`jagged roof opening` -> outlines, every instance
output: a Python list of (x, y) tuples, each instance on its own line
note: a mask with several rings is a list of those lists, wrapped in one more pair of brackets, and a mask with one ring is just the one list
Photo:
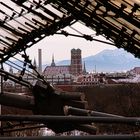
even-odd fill
[[(84, 24), (88, 27), (96, 31), (96, 35), (102, 35), (112, 42), (119, 48), (123, 48), (129, 52), (140, 58), (140, 4), (139, 0), (105, 0), (107, 1), (99, 0), (57, 0), (55, 1), (51, 0), (47, 1), (39, 0), (10, 0), (6, 1), (2, 0), (0, 2), (0, 53), (1, 57), (0, 61), (4, 62), (16, 54), (22, 51), (26, 50), (26, 48), (30, 47), (45, 37), (54, 34), (61, 29), (67, 26), (69, 26), (78, 21), (82, 22)], [(92, 37), (88, 35), (83, 35), (83, 38), (92, 41)], [(69, 35), (65, 32), (60, 32), (66, 36)]]

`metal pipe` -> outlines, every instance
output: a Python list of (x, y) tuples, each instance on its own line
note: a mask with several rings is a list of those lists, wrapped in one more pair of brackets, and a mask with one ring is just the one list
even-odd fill
[[(88, 36), (92, 39), (89, 41), (95, 41), (106, 44), (114, 46), (116, 45), (113, 43), (108, 42), (97, 39), (96, 39), (91, 36)], [(87, 40), (86, 37), (86, 35), (79, 35), (75, 34), (67, 33), (68, 36), (71, 36), (83, 38)], [(64, 34), (61, 32), (61, 33), (58, 32), (54, 34), (61, 35), (66, 35)]]
[(88, 116), (93, 116), (108, 117), (113, 117), (120, 118), (124, 118), (124, 116), (121, 116), (107, 113), (95, 111), (83, 109), (75, 108), (76, 107), (65, 106), (64, 109), (65, 115), (73, 115)]
[(18, 93), (16, 94), (12, 94), (8, 92), (4, 92), (3, 94), (0, 94), (0, 104), (7, 106), (15, 107), (23, 109), (32, 110), (33, 110), (34, 106), (34, 101), (33, 96), (22, 95), (18, 95)]
[(125, 124), (129, 125), (140, 126), (140, 118), (132, 117), (119, 118), (113, 117), (101, 117), (85, 116), (58, 116), (42, 115), (0, 115), (0, 121), (28, 121), (44, 123), (54, 123), (54, 121), (57, 125), (57, 123), (61, 125), (61, 124), (65, 123), (82, 124), (88, 124), (93, 122), (96, 123), (104, 123), (108, 124), (110, 123), (119, 124)]
[(30, 137), (1, 137), (0, 140), (139, 140), (140, 138), (140, 136), (132, 135), (96, 135), (92, 136), (75, 136), (77, 137), (73, 136), (46, 136)]

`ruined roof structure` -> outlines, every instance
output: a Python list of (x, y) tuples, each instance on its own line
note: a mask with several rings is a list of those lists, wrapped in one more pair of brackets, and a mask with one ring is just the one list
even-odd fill
[[(140, 120), (139, 118), (131, 118), (110, 114), (85, 110), (80, 109), (81, 105), (84, 109), (86, 101), (81, 100), (81, 94), (77, 93), (75, 95), (70, 93), (66, 95), (66, 93), (60, 91), (56, 91), (43, 77), (40, 73), (37, 72), (29, 57), (26, 52), (26, 49), (32, 46), (46, 37), (51, 35), (58, 34), (69, 36), (69, 35), (83, 38), (89, 41), (97, 41), (115, 46), (118, 48), (122, 48), (131, 53), (136, 57), (140, 58), (140, 0), (0, 0), (0, 64), (1, 62), (0, 74), (3, 78), (5, 80), (9, 79), (32, 90), (32, 97), (22, 97), (15, 94), (4, 93), (1, 88), (0, 103), (32, 110), (34, 115), (31, 116), (27, 115), (19, 116), (13, 115), (6, 116), (0, 115), (0, 120), (7, 121), (34, 121), (42, 124), (43, 123), (48, 126), (53, 130), (57, 132), (63, 131), (74, 130), (75, 128), (79, 128), (95, 132), (95, 128), (90, 125), (93, 121), (99, 123), (120, 123), (133, 125), (139, 128)], [(81, 35), (70, 34), (63, 29), (66, 27), (72, 25), (77, 22), (80, 22), (89, 28), (95, 31), (97, 36), (101, 35), (111, 42), (107, 42), (96, 39), (90, 35), (82, 33)], [(125, 140), (130, 139), (139, 139), (139, 135), (136, 134), (132, 135), (121, 135), (115, 135), (107, 136), (105, 135), (81, 137), (71, 137), (71, 139), (87, 140), (101, 139), (99, 140), (110, 139), (114, 139), (118, 140), (123, 139)], [(37, 82), (33, 85), (23, 78), (26, 72), (31, 75), (31, 71), (27, 68), (34, 70), (35, 75), (32, 76)], [(15, 75), (7, 71), (2, 65), (6, 64), (18, 70), (19, 75)], [(78, 113), (86, 116), (64, 116), (69, 113)], [(76, 105), (73, 107), (66, 107), (67, 112), (64, 112), (64, 105)], [(15, 62), (11, 61), (11, 58), (19, 61), (22, 64), (15, 64)], [(65, 139), (57, 137), (46, 137), (47, 139)], [(41, 137), (34, 137), (33, 139), (46, 139)], [(23, 60), (14, 57), (18, 54)], [(104, 116), (106, 118), (95, 117), (94, 115)], [(31, 138), (17, 138), (19, 139), (26, 140)], [(1, 128), (1, 134), (4, 133), (3, 128)], [(6, 138), (7, 140), (14, 139), (12, 138)], [(79, 109), (74, 107), (78, 105)], [(16, 125), (23, 125), (21, 123)], [(1, 86), (2, 88), (2, 81)]]
[[(103, 35), (107, 39), (111, 41), (115, 46), (119, 48), (123, 48), (137, 57), (139, 57), (140, 37), (140, 4), (139, 0), (108, 0), (104, 1), (100, 0), (67, 0), (69, 1), (61, 0), (9, 0), (6, 1), (2, 0), (0, 2), (0, 47), (1, 63), (7, 60), (11, 57), (38, 42), (45, 37), (54, 34), (61, 29), (67, 26), (69, 26), (78, 21), (83, 23), (86, 26), (96, 31), (96, 35)], [(93, 41), (95, 39), (90, 36), (83, 34), (83, 38)], [(69, 35), (65, 32), (61, 33), (65, 35)]]

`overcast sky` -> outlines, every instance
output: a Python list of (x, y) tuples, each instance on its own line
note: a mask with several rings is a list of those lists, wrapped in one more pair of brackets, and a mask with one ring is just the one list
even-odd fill
[[(70, 36), (66, 37), (62, 35), (54, 35), (45, 38), (27, 50), (27, 53), (31, 56), (29, 57), (33, 59), (35, 58), (38, 63), (38, 49), (42, 49), (42, 54), (43, 64), (45, 64), (51, 62), (52, 56), (54, 54), (55, 61), (70, 59), (70, 52), (72, 48), (80, 48), (82, 51), (82, 57), (86, 57), (92, 55), (94, 55), (100, 52), (105, 49), (116, 49), (116, 47), (102, 43), (95, 41), (88, 41), (82, 38), (74, 37)], [(79, 31), (84, 34), (92, 35), (93, 37), (95, 36), (95, 32), (92, 30), (86, 27), (80, 23), (77, 23), (72, 26), (73, 27)], [(69, 27), (63, 29), (67, 31), (70, 33), (78, 34), (78, 32)], [(94, 38), (106, 41), (107, 41), (104, 37), (100, 36)]]

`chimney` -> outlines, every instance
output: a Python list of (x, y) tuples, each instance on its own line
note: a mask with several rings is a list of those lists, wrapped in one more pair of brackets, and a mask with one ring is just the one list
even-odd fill
[(42, 50), (40, 49), (38, 49), (38, 71), (41, 75), (42, 73)]

